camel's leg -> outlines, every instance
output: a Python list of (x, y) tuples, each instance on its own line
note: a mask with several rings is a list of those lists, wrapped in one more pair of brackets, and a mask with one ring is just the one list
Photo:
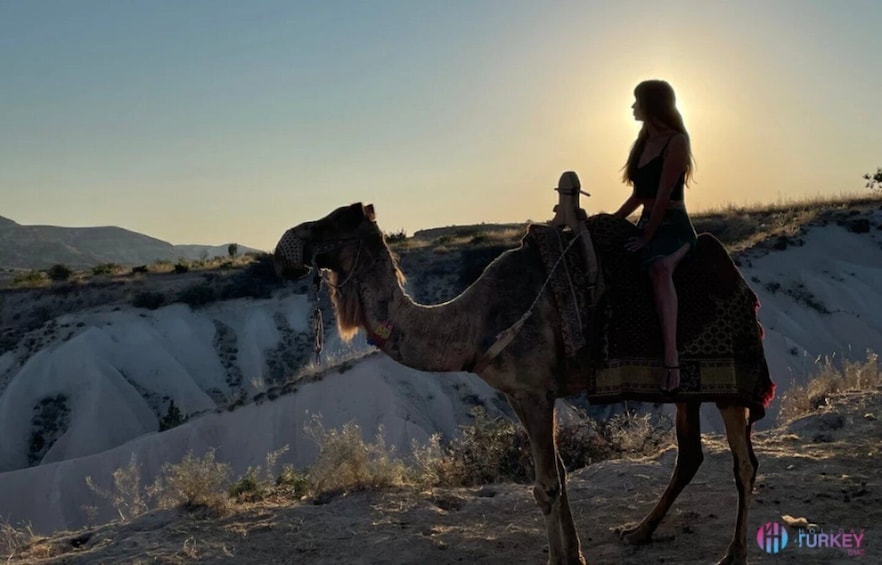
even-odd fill
[(652, 535), (682, 490), (693, 478), (703, 460), (703, 455), (701, 447), (699, 410), (701, 403), (677, 403), (676, 430), (678, 449), (678, 454), (673, 474), (666, 489), (652, 510), (636, 527), (626, 530), (621, 533), (624, 540), (633, 544), (650, 543)]
[(748, 409), (742, 406), (733, 406), (725, 407), (719, 406), (724, 422), (728, 442), (733, 455), (735, 480), (738, 493), (738, 502), (735, 528), (733, 538), (723, 559), (719, 561), (718, 565), (739, 565), (747, 563), (747, 545), (748, 511), (757, 470), (758, 462), (753, 450), (750, 437), (751, 433), (751, 426), (748, 422)]
[(554, 436), (554, 399), (537, 395), (519, 395), (508, 398), (528, 434), (534, 461), (535, 480), (534, 489), (534, 496), (545, 517), (549, 546), (549, 564), (586, 564), (585, 560), (581, 553), (580, 543), (569, 506), (566, 491), (566, 471), (557, 453)]

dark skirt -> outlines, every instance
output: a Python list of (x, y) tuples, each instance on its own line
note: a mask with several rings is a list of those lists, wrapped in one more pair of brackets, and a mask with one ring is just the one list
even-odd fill
[[(641, 249), (641, 268), (646, 270), (656, 261), (664, 258), (674, 253), (684, 245), (689, 245), (689, 252), (693, 249), (697, 241), (697, 236), (693, 225), (685, 209), (673, 209), (669, 208), (650, 242)], [(636, 226), (642, 229), (649, 222), (651, 210), (645, 208)]]

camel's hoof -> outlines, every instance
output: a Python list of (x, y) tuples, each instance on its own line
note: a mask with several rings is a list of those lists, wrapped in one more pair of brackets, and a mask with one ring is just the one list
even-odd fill
[(748, 565), (746, 555), (737, 556), (737, 555), (729, 553), (722, 560), (718, 561), (716, 565)]
[(622, 529), (619, 533), (621, 539), (626, 543), (630, 545), (642, 545), (651, 543), (652, 539), (652, 534), (644, 528), (642, 528), (638, 525), (637, 527), (626, 529)]

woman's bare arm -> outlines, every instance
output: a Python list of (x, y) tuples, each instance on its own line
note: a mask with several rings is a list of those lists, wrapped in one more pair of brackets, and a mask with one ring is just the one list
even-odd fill
[(640, 204), (639, 200), (633, 192), (631, 195), (613, 215), (619, 218), (626, 218), (635, 211)]

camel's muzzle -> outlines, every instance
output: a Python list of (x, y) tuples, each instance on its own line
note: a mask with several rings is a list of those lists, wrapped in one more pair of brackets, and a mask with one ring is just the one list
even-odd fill
[(305, 263), (305, 255), (306, 241), (298, 235), (297, 228), (292, 228), (285, 233), (277, 245), (274, 254), (274, 264), (277, 275), (284, 279), (296, 279), (306, 275), (309, 271), (309, 267)]

